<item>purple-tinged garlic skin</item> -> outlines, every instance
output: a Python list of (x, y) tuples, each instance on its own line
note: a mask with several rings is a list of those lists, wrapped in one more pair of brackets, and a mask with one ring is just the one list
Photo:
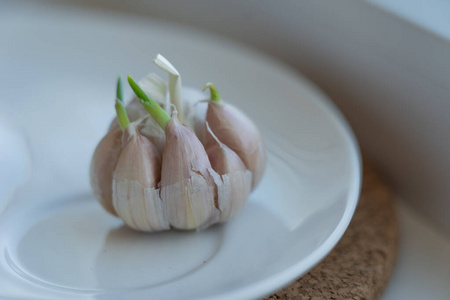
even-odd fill
[[(209, 103), (206, 115), (206, 119), (212, 131), (218, 139), (236, 153), (241, 159), (248, 170), (252, 172), (252, 190), (257, 186), (264, 172), (266, 161), (266, 152), (264, 143), (261, 134), (256, 126), (243, 112), (229, 104), (221, 102), (220, 103), (209, 101)], [(209, 134), (205, 125), (204, 129), (203, 140), (206, 149), (217, 141)]]
[(122, 132), (119, 127), (118, 130), (110, 131), (102, 138), (95, 150), (90, 167), (90, 181), (94, 196), (104, 208), (108, 212), (114, 215), (118, 215), (112, 203), (112, 185), (114, 172), (121, 149), (122, 143), (121, 144)]
[(171, 229), (170, 228), (166, 215), (164, 206), (159, 195), (159, 191), (157, 186), (161, 176), (161, 157), (155, 146), (145, 137), (140, 134), (136, 127), (139, 124), (131, 123), (125, 129), (122, 140), (122, 148), (113, 177), (113, 205), (118, 215), (126, 224), (134, 229), (145, 231), (158, 231)]
[(252, 176), (250, 171), (248, 171), (242, 161), (236, 153), (217, 139), (209, 129), (208, 132), (214, 139), (216, 143), (210, 143), (206, 150), (212, 167), (216, 173), (213, 177), (217, 186), (217, 194), (220, 211), (221, 212), (219, 222), (224, 222), (233, 217), (243, 208), (250, 193)]
[(170, 225), (178, 229), (186, 229), (205, 228), (219, 221), (220, 216), (215, 197), (215, 185), (212, 173), (214, 173), (205, 150), (203, 146), (192, 130), (179, 122), (175, 113), (165, 128), (166, 138), (166, 142), (163, 154), (161, 177), (161, 197), (165, 205), (168, 218)]
[[(99, 143), (92, 158), (90, 168), (90, 180), (92, 189), (95, 197), (108, 212), (117, 216), (117, 213), (112, 202), (112, 194), (113, 176), (122, 147), (122, 137), (124, 134), (117, 123), (117, 129), (110, 129), (103, 139)], [(141, 119), (134, 122), (133, 128), (135, 128), (155, 146), (161, 157), (165, 142), (165, 136), (164, 131), (158, 125), (154, 119), (146, 113)], [(112, 126), (118, 121), (115, 120)]]

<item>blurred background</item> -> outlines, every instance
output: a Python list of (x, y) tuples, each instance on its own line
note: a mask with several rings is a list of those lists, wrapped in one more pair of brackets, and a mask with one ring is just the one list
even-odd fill
[[(19, 32), (29, 29), (29, 15), (40, 15), (43, 19), (77, 15), (81, 20), (97, 20), (100, 27), (103, 18), (126, 18), (130, 21), (143, 22), (147, 19), (160, 19), (187, 27), (195, 28), (234, 40), (273, 56), (301, 72), (332, 99), (349, 121), (359, 141), (364, 158), (372, 161), (381, 172), (397, 195), (402, 234), (399, 262), (383, 299), (445, 299), (450, 297), (450, 216), (450, 96), (450, 2), (443, 0), (422, 1), (418, 0), (380, 0), (300, 1), (296, 0), (274, 1), (208, 1), (140, 0), (128, 1), (110, 0), (60, 1), (0, 1), (0, 90), (19, 94), (33, 84), (33, 78), (25, 76), (20, 82), (10, 82), (19, 72), (26, 73), (33, 65), (33, 61), (45, 59), (52, 71), (52, 57), (26, 57), (28, 64), (9, 60), (11, 48), (5, 45), (17, 42), (17, 52), (33, 46), (33, 41), (16, 41), (10, 34), (12, 27)], [(45, 39), (45, 33), (36, 32), (35, 38)], [(76, 86), (66, 92), (78, 92)], [(3, 107), (9, 99), (0, 99)]]

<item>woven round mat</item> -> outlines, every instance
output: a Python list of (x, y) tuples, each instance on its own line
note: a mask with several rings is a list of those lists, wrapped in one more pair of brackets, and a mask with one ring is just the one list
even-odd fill
[(396, 260), (399, 236), (392, 195), (373, 168), (368, 163), (364, 164), (363, 184), (359, 203), (349, 227), (338, 244), (324, 260), (308, 273), (288, 286), (265, 299), (300, 299), (304, 300), (309, 299), (313, 300), (326, 299), (377, 299), (381, 295), (389, 280)]

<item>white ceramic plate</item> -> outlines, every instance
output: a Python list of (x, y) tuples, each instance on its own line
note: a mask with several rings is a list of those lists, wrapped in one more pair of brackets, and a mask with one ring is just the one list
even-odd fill
[[(115, 15), (45, 8), (26, 9), (19, 7), (0, 17), (0, 37), (7, 40), (0, 49), (0, 78), (4, 111), (13, 118), (28, 140), (32, 159), (31, 177), (17, 189), (0, 216), (0, 297), (28, 299), (244, 299), (260, 297), (280, 288), (299, 277), (320, 261), (336, 244), (347, 227), (357, 204), (361, 177), (359, 151), (351, 130), (339, 112), (316, 88), (295, 72), (271, 58), (215, 36), (165, 23)], [(263, 180), (251, 196), (244, 210), (232, 222), (200, 232), (170, 232), (155, 234), (138, 233), (124, 227), (121, 221), (104, 212), (91, 195), (88, 183), (88, 166), (94, 147), (105, 131), (113, 115), (114, 83), (117, 74), (130, 74), (138, 78), (155, 69), (150, 60), (160, 51), (181, 70), (184, 84), (198, 88), (208, 81), (215, 82), (224, 98), (248, 113), (261, 128), (268, 146), (268, 165)], [(27, 151), (17, 148), (12, 155), (16, 160)], [(0, 188), (5, 195), (11, 191), (10, 183)], [(2, 141), (11, 147), (25, 144)]]

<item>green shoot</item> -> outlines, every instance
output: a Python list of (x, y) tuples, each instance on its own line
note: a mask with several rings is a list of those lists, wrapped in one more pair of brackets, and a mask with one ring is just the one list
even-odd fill
[(143, 106), (150, 114), (160, 126), (164, 130), (170, 119), (169, 114), (165, 111), (141, 89), (137, 83), (128, 75), (128, 81), (131, 87)]
[(121, 76), (118, 76), (117, 89), (116, 93), (116, 97), (119, 101), (123, 103), (123, 97), (122, 84), (122, 80)]
[(119, 99), (116, 99), (115, 107), (118, 120), (119, 123), (122, 130), (123, 132), (127, 126), (128, 126), (130, 122), (127, 115), (126, 110), (122, 103)]
[(128, 126), (130, 122), (125, 108), (124, 105), (123, 100), (122, 85), (121, 78), (119, 75), (117, 83), (117, 97), (115, 103), (115, 108), (119, 124), (122, 130), (123, 132), (127, 126)]
[(219, 103), (222, 101), (219, 93), (216, 87), (213, 83), (208, 83), (203, 87), (202, 91), (205, 91), (208, 87), (210, 90), (210, 100), (215, 102)]

